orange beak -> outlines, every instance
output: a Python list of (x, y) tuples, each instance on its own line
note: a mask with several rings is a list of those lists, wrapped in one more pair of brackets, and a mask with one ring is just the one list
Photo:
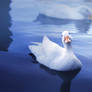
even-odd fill
[(67, 37), (64, 37), (64, 42), (66, 43), (70, 43), (71, 41), (70, 37), (69, 36), (65, 36)]

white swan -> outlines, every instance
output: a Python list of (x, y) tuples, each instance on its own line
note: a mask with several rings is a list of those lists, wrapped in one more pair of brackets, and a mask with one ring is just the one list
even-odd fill
[(44, 65), (51, 69), (57, 70), (60, 71), (68, 71), (78, 69), (80, 69), (82, 65), (80, 61), (75, 55), (72, 50), (71, 42), (72, 40), (71, 41), (71, 36), (70, 36), (68, 31), (64, 31), (62, 34), (62, 43), (63, 41), (64, 48), (63, 48), (57, 44), (51, 41), (51, 39), (50, 41), (48, 37), (44, 36), (42, 43), (35, 43), (38, 45), (30, 45), (29, 48), (34, 55), (36, 56), (37, 60), (39, 63)]

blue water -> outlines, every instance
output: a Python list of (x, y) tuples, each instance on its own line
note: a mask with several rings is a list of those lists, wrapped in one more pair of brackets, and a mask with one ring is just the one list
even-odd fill
[[(80, 3), (72, 2), (72, 4), (64, 1), (64, 0), (62, 2), (57, 0), (48, 2), (39, 0), (39, 2), (35, 0), (18, 0), (10, 2), (10, 0), (7, 1), (2, 3), (5, 5), (10, 9), (4, 11), (4, 8), (0, 8), (0, 12), (3, 11), (1, 15), (5, 15), (0, 17), (3, 21), (4, 22), (0, 22), (0, 38), (1, 36), (0, 43), (1, 43), (0, 48), (0, 74), (1, 72), (0, 79), (0, 91), (3, 92), (7, 92), (5, 91), (12, 92), (63, 92), (91, 92), (92, 88), (91, 86), (92, 84), (92, 76), (91, 78), (92, 71), (91, 66), (92, 62), (92, 55), (91, 50), (92, 52), (92, 20), (88, 18), (90, 17), (87, 15), (91, 14), (91, 11), (90, 11), (91, 7), (90, 2), (83, 2), (80, 0)], [(61, 39), (61, 35), (64, 30), (68, 30), (70, 33), (72, 37), (72, 44), (73, 50), (74, 52), (81, 61), (83, 63), (83, 67), (80, 71), (66, 72), (59, 72), (51, 70), (39, 64), (36, 64), (32, 62), (32, 57), (28, 55), (30, 52), (28, 48), (28, 45), (32, 45), (32, 42), (41, 42), (43, 38), (44, 35), (46, 35), (53, 41), (62, 46)], [(79, 8), (80, 12), (77, 11), (78, 7), (79, 7), (83, 5), (83, 9)], [(70, 12), (67, 11), (68, 7), (72, 11)], [(66, 7), (65, 9), (67, 10), (63, 11), (62, 7)], [(65, 5), (61, 7), (60, 3), (61, 4)], [(90, 8), (90, 9), (87, 10), (87, 8)]]

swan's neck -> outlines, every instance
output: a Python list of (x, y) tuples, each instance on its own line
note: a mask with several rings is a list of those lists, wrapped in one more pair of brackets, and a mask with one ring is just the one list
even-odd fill
[(64, 48), (69, 52), (74, 52), (72, 51), (72, 47), (71, 43), (64, 43)]

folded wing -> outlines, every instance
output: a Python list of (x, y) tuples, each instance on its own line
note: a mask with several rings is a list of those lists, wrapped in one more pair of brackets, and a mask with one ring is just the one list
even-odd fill
[(51, 41), (51, 39), (50, 41), (48, 37), (44, 36), (42, 43), (38, 43), (35, 45), (33, 45), (29, 46), (29, 48), (35, 56), (36, 56), (39, 63), (49, 66), (47, 65), (51, 62), (53, 62), (53, 60), (54, 60), (60, 56), (62, 56), (64, 49), (65, 48), (63, 48), (57, 44)]

